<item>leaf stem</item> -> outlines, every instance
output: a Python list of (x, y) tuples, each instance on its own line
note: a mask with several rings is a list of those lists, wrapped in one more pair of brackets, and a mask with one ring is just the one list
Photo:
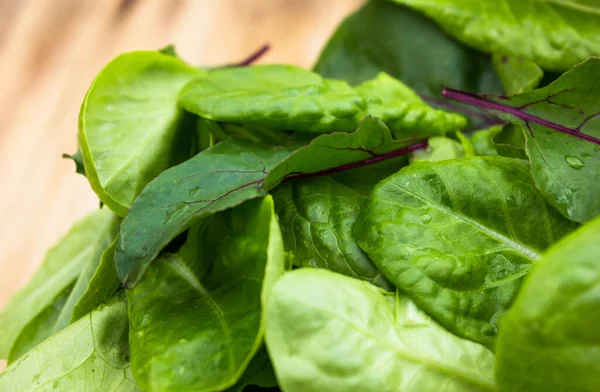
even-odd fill
[(377, 163), (389, 159), (403, 155), (413, 151), (425, 148), (428, 146), (428, 141), (423, 141), (395, 150), (360, 161), (350, 163), (316, 172), (285, 176), (282, 181), (310, 178), (324, 175), (331, 174), (362, 167)]
[(525, 112), (517, 108), (507, 105), (491, 101), (487, 99), (482, 95), (467, 92), (444, 87), (442, 96), (477, 107), (492, 111), (497, 111), (509, 114), (523, 120), (526, 124), (532, 122), (591, 142), (600, 145), (600, 139), (591, 136), (570, 128), (548, 121)]
[(235, 66), (247, 66), (251, 65), (255, 62), (266, 53), (270, 49), (270, 45), (268, 44), (263, 44), (260, 48), (251, 54), (243, 60), (242, 61), (235, 64)]

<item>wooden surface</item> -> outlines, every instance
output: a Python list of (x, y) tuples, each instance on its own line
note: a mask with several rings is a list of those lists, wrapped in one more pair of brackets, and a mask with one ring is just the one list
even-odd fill
[(76, 148), (77, 116), (82, 99), (95, 74), (111, 59), (121, 52), (139, 49), (157, 49), (171, 43), (175, 44), (179, 55), (190, 63), (212, 65), (238, 61), (267, 41), (272, 49), (260, 62), (282, 62), (311, 67), (322, 46), (342, 18), (361, 4), (361, 0), (39, 0), (0, 0), (0, 306), (4, 305), (11, 295), (29, 279), (41, 262), (46, 249), (58, 240), (76, 220), (98, 206), (98, 200), (83, 177), (75, 174), (73, 162), (61, 158), (62, 153), (73, 153)]

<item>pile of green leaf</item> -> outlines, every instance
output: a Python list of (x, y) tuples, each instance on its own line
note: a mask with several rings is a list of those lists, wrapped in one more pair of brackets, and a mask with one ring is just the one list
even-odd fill
[(239, 65), (201, 69), (187, 64), (171, 50), (126, 53), (111, 61), (94, 80), (80, 108), (79, 151), (73, 158), (104, 206), (82, 220), (49, 252), (40, 270), (0, 313), (0, 355), (10, 363), (0, 377), (0, 391), (209, 391), (282, 390), (287, 392), (386, 391), (600, 391), (600, 80), (600, 33), (600, 9), (595, 0), (373, 0), (342, 22), (311, 71), (287, 65)]

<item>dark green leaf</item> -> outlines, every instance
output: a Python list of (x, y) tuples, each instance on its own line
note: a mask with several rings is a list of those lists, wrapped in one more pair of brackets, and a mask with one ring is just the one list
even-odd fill
[(600, 386), (600, 374), (597, 369), (600, 362), (600, 312), (600, 266), (598, 259), (600, 252), (598, 237), (600, 230), (600, 220), (596, 219), (561, 241), (548, 251), (526, 279), (514, 305), (501, 325), (497, 348), (498, 361), (497, 378), (501, 391), (512, 392), (596, 392)]
[(190, 155), (190, 144), (193, 132), (185, 129), (186, 115), (175, 105), (180, 90), (187, 81), (204, 72), (189, 66), (179, 59), (170, 55), (152, 51), (126, 53), (119, 56), (106, 66), (94, 80), (83, 102), (80, 115), (79, 144), (83, 154), (86, 173), (92, 187), (102, 202), (123, 217), (134, 199), (147, 183), (168, 167), (187, 159)]
[(507, 0), (494, 4), (478, 0), (392, 0), (398, 3), (410, 6), (422, 12), (437, 22), (446, 31), (468, 45), (488, 53), (502, 53), (534, 61), (545, 69), (563, 71), (584, 60), (590, 56), (600, 54), (600, 8), (597, 2), (582, 0), (541, 1), (537, 0)]
[(508, 124), (503, 127), (501, 131), (494, 135), (492, 140), (499, 155), (514, 158), (527, 160), (526, 148), (525, 146), (526, 140), (524, 132), (521, 126), (517, 124)]
[(522, 125), (525, 130), (527, 154), (531, 162), (531, 170), (536, 185), (548, 201), (566, 216), (578, 222), (584, 222), (600, 214), (600, 162), (597, 158), (600, 154), (600, 88), (596, 82), (600, 69), (600, 58), (591, 58), (565, 74), (548, 86), (531, 92), (510, 96), (484, 96), (451, 90), (444, 91), (446, 96), (487, 110), (506, 120)]
[(343, 79), (354, 85), (373, 78), (382, 71), (400, 80), (423, 96), (437, 97), (441, 95), (443, 85), (463, 90), (494, 93), (502, 93), (502, 87), (495, 75), (489, 58), (460, 44), (447, 35), (428, 19), (405, 7), (381, 0), (374, 0), (369, 2), (357, 12), (348, 17), (339, 27), (321, 54), (314, 70), (328, 78)]
[(424, 162), (403, 168), (399, 173), (381, 182), (375, 189), (355, 224), (354, 232), (357, 242), (386, 278), (409, 295), (418, 305), (451, 331), (458, 335), (492, 347), (497, 330), (497, 320), (510, 306), (520, 286), (522, 278), (541, 256), (542, 252), (576, 226), (547, 204), (531, 182), (528, 165), (523, 161), (499, 157), (472, 157), (432, 163)]
[(123, 297), (114, 299), (110, 304), (104, 305), (80, 320), (47, 339), (8, 367), (4, 372), (0, 373), (0, 390), (4, 392), (39, 392), (52, 390), (61, 391), (95, 391), (118, 392), (139, 391), (130, 371), (129, 361), (127, 308)]
[(6, 358), (10, 349), (21, 330), (41, 312), (53, 303), (58, 296), (68, 287), (72, 287), (78, 276), (103, 245), (105, 240), (104, 234), (114, 225), (115, 217), (108, 209), (101, 209), (78, 221), (63, 238), (53, 248), (49, 250), (40, 268), (26, 286), (17, 293), (0, 312), (0, 323), (2, 330), (0, 337), (0, 358)]
[(89, 279), (85, 290), (79, 298), (73, 309), (69, 323), (72, 323), (90, 312), (98, 306), (112, 297), (121, 285), (120, 281), (116, 274), (114, 259), (114, 252), (118, 239), (116, 238), (102, 254), (98, 262), (95, 263), (96, 267), (91, 278), (85, 277)]
[(455, 392), (496, 391), (493, 373), (495, 359), (493, 354), (484, 347), (453, 335), (426, 316), (406, 297), (398, 295), (384, 295), (383, 291), (365, 282), (320, 269), (301, 269), (287, 273), (276, 283), (267, 308), (266, 344), (281, 388), (287, 392), (373, 392), (390, 391), (413, 392), (436, 391)]
[(84, 176), (85, 176), (85, 170), (83, 161), (83, 157), (80, 149), (78, 148), (75, 154), (71, 155), (67, 154), (63, 154), (62, 157), (68, 159), (70, 159), (74, 161), (76, 168), (76, 173), (80, 174)]
[(246, 200), (263, 196), (284, 179), (304, 176), (342, 167), (349, 168), (393, 158), (415, 148), (407, 145), (407, 141), (393, 141), (388, 128), (379, 120), (367, 116), (355, 133), (335, 133), (322, 135), (299, 149), (297, 145), (285, 147), (271, 147), (243, 140), (229, 139), (206, 150), (180, 165), (166, 171), (148, 185), (135, 202), (122, 224), (115, 259), (118, 277), (129, 285), (135, 285), (150, 263), (171, 240), (191, 226), (213, 213), (235, 206)]
[(293, 257), (294, 264), (301, 267), (312, 267), (323, 268), (367, 281), (390, 290), (395, 289), (379, 272), (357, 244), (352, 234), (352, 227), (365, 200), (366, 196), (328, 177), (315, 178), (290, 182), (281, 185), (273, 191), (277, 213), (281, 222), (284, 244)]
[(131, 331), (130, 337), (133, 373), (142, 388), (153, 391), (219, 391), (234, 385), (240, 378), (261, 344), (264, 327), (262, 308), (274, 283), (284, 271), (285, 264), (281, 234), (273, 209), (272, 197), (261, 200), (254, 200), (215, 215), (189, 231), (188, 241), (177, 254), (165, 254), (159, 258), (138, 285), (127, 293)]

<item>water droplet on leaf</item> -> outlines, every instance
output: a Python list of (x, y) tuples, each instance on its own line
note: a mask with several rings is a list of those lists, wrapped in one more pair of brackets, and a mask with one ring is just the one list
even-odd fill
[(578, 170), (585, 166), (585, 163), (583, 162), (579, 159), (575, 157), (571, 156), (566, 156), (565, 159), (566, 163), (571, 167), (577, 170)]
[(421, 222), (425, 224), (430, 223), (432, 219), (430, 215), (429, 215), (426, 214), (421, 216)]

